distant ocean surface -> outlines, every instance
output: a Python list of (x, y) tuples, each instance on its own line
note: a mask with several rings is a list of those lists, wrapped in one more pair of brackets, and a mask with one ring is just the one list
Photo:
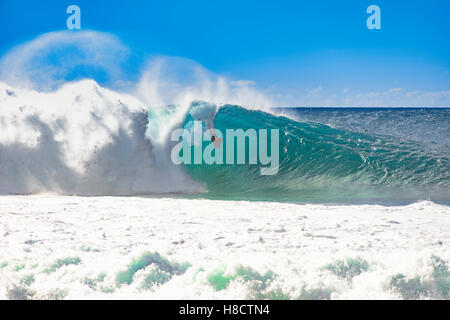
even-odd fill
[(357, 108), (302, 108), (280, 109), (293, 116), (300, 121), (309, 121), (316, 122), (328, 125), (332, 127), (371, 134), (390, 136), (407, 140), (446, 146), (447, 152), (450, 145), (450, 108), (375, 108), (371, 107)]

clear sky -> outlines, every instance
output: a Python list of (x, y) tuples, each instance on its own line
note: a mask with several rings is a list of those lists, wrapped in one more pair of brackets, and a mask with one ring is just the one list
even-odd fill
[[(343, 106), (371, 105), (388, 106), (450, 106), (450, 0), (409, 1), (404, 0), (288, 1), (249, 1), (241, 0), (213, 1), (170, 1), (59, 0), (49, 1), (0, 0), (0, 54), (4, 54), (13, 47), (47, 32), (66, 30), (66, 9), (71, 3), (81, 7), (81, 30), (95, 30), (113, 34), (131, 49), (137, 64), (144, 55), (163, 55), (184, 57), (194, 60), (213, 72), (233, 79), (253, 81), (255, 87), (274, 97), (280, 105)], [(366, 27), (367, 7), (373, 3), (381, 8), (381, 30), (370, 30)]]

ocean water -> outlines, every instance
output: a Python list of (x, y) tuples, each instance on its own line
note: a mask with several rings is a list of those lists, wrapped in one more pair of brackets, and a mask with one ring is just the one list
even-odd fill
[[(146, 195), (173, 194), (189, 197), (228, 200), (253, 200), (328, 203), (377, 203), (406, 204), (421, 200), (449, 203), (450, 199), (450, 109), (360, 108), (291, 108), (287, 109), (247, 108), (236, 105), (221, 105), (198, 101), (183, 105), (172, 105), (161, 108), (150, 108), (134, 96), (102, 88), (91, 79), (67, 84), (53, 92), (41, 92), (11, 87), (5, 84), (0, 85), (0, 122), (2, 133), (0, 137), (0, 194), (20, 194), (50, 192), (61, 194), (92, 195)], [(274, 175), (261, 175), (261, 163), (248, 164), (249, 143), (246, 144), (246, 160), (244, 164), (174, 164), (171, 159), (171, 153), (177, 141), (170, 141), (170, 134), (177, 128), (191, 129), (194, 120), (202, 122), (205, 129), (213, 126), (223, 132), (227, 129), (279, 129), (279, 169)], [(209, 143), (203, 143), (202, 149), (208, 148)], [(229, 143), (224, 136), (223, 145)], [(269, 140), (268, 151), (272, 148)]]
[[(0, 82), (0, 249), (0, 299), (156, 298), (253, 299), (449, 299), (450, 163), (449, 138), (450, 108), (389, 109), (299, 108), (281, 109), (251, 108), (228, 104), (214, 104), (199, 100), (185, 104), (151, 108), (133, 95), (106, 89), (89, 79), (65, 84), (56, 90), (47, 92), (18, 88)], [(261, 164), (223, 165), (175, 165), (170, 158), (175, 142), (169, 139), (171, 132), (178, 128), (191, 129), (194, 120), (200, 120), (205, 128), (213, 126), (217, 129), (279, 129), (279, 168), (276, 175), (260, 175)]]
[[(338, 108), (294, 108), (278, 110), (272, 113), (245, 109), (238, 106), (225, 105), (218, 109), (214, 121), (215, 129), (229, 129), (280, 129), (279, 149), (280, 155), (278, 174), (262, 176), (259, 170), (260, 164), (220, 165), (193, 164), (187, 166), (190, 175), (196, 180), (206, 184), (207, 190), (203, 197), (217, 199), (284, 201), (303, 202), (333, 202), (402, 203), (426, 199), (447, 203), (450, 198), (450, 145), (449, 141), (450, 109)], [(188, 111), (185, 126), (194, 119)], [(191, 108), (200, 108), (198, 104)], [(225, 136), (223, 144), (227, 143)]]

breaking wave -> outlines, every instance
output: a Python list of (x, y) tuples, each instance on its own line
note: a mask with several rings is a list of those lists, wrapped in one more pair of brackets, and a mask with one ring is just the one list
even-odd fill
[[(0, 138), (0, 192), (4, 194), (46, 192), (85, 195), (120, 195), (166, 193), (199, 194), (203, 197), (226, 199), (291, 201), (326, 201), (388, 199), (407, 199), (416, 200), (422, 198), (444, 199), (450, 184), (449, 158), (447, 153), (428, 150), (419, 143), (339, 129), (316, 123), (299, 121), (258, 110), (253, 110), (233, 105), (217, 105), (194, 101), (188, 108), (177, 106), (151, 109), (136, 97), (103, 88), (91, 79), (67, 84), (52, 92), (41, 92), (25, 89), (18, 89), (2, 84), (0, 88), (0, 125), (2, 134)], [(260, 175), (260, 165), (191, 165), (177, 166), (171, 162), (170, 153), (174, 143), (169, 140), (171, 129), (187, 125), (198, 116), (205, 115), (202, 120), (206, 123), (213, 123), (217, 129), (280, 129), (280, 164), (278, 174), (267, 176)]]

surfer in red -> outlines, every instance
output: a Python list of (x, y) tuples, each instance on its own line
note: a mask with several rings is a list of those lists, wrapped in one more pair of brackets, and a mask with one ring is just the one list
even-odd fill
[(211, 128), (211, 141), (216, 149), (221, 149), (222, 141), (223, 143), (223, 138), (218, 138), (216, 134), (214, 128)]

